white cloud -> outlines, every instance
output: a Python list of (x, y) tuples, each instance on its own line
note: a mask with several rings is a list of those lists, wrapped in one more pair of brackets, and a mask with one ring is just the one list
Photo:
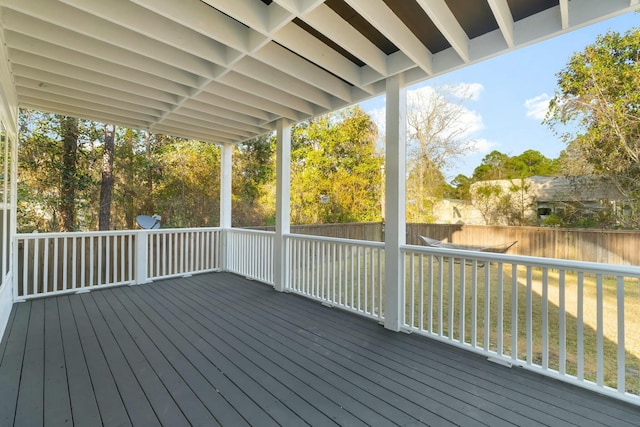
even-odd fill
[(468, 154), (483, 154), (488, 153), (499, 144), (496, 143), (483, 138), (479, 138), (474, 140), (469, 143), (470, 149), (472, 152)]
[(479, 101), (481, 92), (485, 89), (483, 85), (479, 83), (460, 83), (453, 85), (447, 85), (443, 86), (443, 89), (448, 92), (452, 95), (457, 97), (461, 99), (468, 99), (472, 101)]
[(533, 98), (527, 99), (524, 104), (526, 111), (526, 116), (534, 119), (542, 121), (545, 117), (547, 113), (549, 106), (550, 97), (547, 93), (543, 93)]

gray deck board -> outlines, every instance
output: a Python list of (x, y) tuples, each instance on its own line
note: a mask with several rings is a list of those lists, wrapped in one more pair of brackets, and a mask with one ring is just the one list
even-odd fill
[(0, 346), (0, 426), (74, 425), (257, 426), (386, 425), (593, 426), (640, 426), (640, 408), (523, 370), (488, 363), (484, 357), (423, 337), (388, 331), (373, 321), (294, 295), (277, 293), (271, 288), (224, 272), (158, 282), (141, 286), (113, 288), (79, 295), (63, 296), (15, 304)]

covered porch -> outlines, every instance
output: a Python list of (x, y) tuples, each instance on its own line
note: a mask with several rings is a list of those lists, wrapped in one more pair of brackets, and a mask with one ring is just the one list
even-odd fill
[(167, 279), (151, 284), (39, 299), (16, 305), (10, 317), (0, 365), (0, 424), (5, 425), (130, 425), (263, 425), (347, 425), (522, 426), (529, 425), (636, 426), (639, 414), (637, 407), (523, 370), (486, 362), (485, 357), (413, 334), (393, 333), (372, 320), (295, 295), (278, 293), (269, 286), (228, 273), (208, 273), (185, 278)]
[[(482, 0), (469, 7), (466, 0), (427, 1), (387, 0), (311, 0), (159, 1), (1, 0), (0, 88), (4, 156), (0, 306), (0, 388), (0, 418), (18, 425), (98, 421), (105, 425), (188, 424), (398, 424), (633, 425), (640, 415), (640, 366), (635, 330), (627, 326), (639, 303), (640, 268), (421, 247), (406, 244), (405, 204), (406, 88), (411, 84), (636, 8), (638, 0)], [(34, 108), (216, 143), (222, 145), (220, 228), (16, 234), (18, 107)], [(385, 243), (297, 235), (290, 232), (289, 190), (290, 125), (382, 94), (386, 95)], [(276, 230), (263, 232), (231, 228), (231, 180), (232, 146), (270, 131), (277, 134)]]

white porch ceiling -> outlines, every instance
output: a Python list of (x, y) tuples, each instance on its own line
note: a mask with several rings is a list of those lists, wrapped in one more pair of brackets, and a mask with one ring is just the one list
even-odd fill
[(294, 122), (346, 106), (385, 92), (385, 79), (399, 73), (408, 85), (499, 54), (637, 8), (638, 0), (203, 0), (0, 0), (0, 35), (14, 86), (17, 105), (178, 136), (225, 144), (239, 142), (273, 130), (278, 119), (285, 118)]

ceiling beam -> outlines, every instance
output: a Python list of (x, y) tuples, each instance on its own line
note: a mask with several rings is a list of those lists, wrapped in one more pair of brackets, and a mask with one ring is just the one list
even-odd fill
[(98, 56), (102, 59), (117, 64), (125, 64), (131, 68), (189, 86), (196, 86), (201, 79), (197, 76), (175, 66), (142, 56), (135, 53), (99, 40), (86, 37), (80, 37), (77, 33), (31, 17), (6, 8), (3, 12), (3, 27), (6, 33), (10, 31), (15, 34), (21, 34), (69, 49), (81, 54), (91, 56)]
[(406, 26), (386, 5), (382, 0), (344, 0), (348, 4), (375, 27), (388, 39), (396, 46), (404, 52), (416, 65), (424, 70), (428, 74), (433, 74), (432, 54), (416, 37)]
[(566, 29), (569, 28), (570, 23), (569, 18), (569, 0), (559, 0), (560, 12), (562, 25), (562, 29)]
[(37, 109), (46, 112), (57, 114), (67, 115), (79, 118), (96, 121), (104, 123), (113, 123), (122, 126), (143, 130), (148, 129), (150, 124), (148, 122), (133, 120), (129, 117), (118, 114), (112, 112), (106, 113), (85, 108), (79, 108), (65, 104), (45, 101), (40, 98), (34, 98), (23, 95), (20, 99), (20, 107)]
[(191, 2), (187, 8), (184, 3), (173, 0), (129, 0), (134, 3), (168, 19), (176, 22), (201, 34), (206, 37), (229, 46), (238, 51), (246, 53), (250, 50), (250, 35), (257, 32), (201, 1)]
[(329, 109), (333, 108), (332, 97), (325, 92), (283, 72), (276, 68), (270, 66), (250, 57), (245, 57), (234, 66), (234, 72), (239, 73), (277, 89), (296, 97), (301, 98), (307, 102)]
[(2, 6), (54, 25), (49, 32), (49, 36), (54, 44), (60, 30), (71, 30), (76, 33), (96, 40), (100, 40), (142, 56), (154, 59), (169, 65), (180, 64), (181, 68), (199, 76), (213, 78), (219, 74), (220, 67), (184, 51), (141, 35), (126, 28), (120, 27), (92, 15), (61, 3), (56, 3), (55, 7), (43, 8), (40, 0), (2, 0)]
[(107, 75), (151, 88), (171, 93), (180, 96), (188, 96), (191, 92), (191, 88), (178, 83), (117, 64), (97, 58), (79, 54), (75, 51), (8, 31), (6, 39), (7, 46), (16, 51), (21, 51), (20, 55), (27, 53), (34, 56), (47, 59), (90, 71)]
[(119, 28), (114, 28), (114, 31), (120, 31), (120, 29), (137, 33), (155, 41), (199, 57), (212, 63), (223, 65), (227, 65), (228, 51), (225, 45), (200, 34), (170, 19), (165, 18), (135, 4), (127, 0), (58, 0), (72, 7), (109, 22)]
[(514, 22), (507, 0), (487, 0), (504, 38), (506, 43), (509, 48), (513, 48), (515, 46), (514, 35)]
[(277, 44), (272, 42), (266, 45), (258, 51), (252, 54), (253, 57), (268, 65), (312, 86), (343, 100), (350, 103), (352, 99), (352, 86), (341, 80), (333, 75)]
[(204, 91), (193, 99), (199, 100), (204, 94), (208, 93), (232, 100), (241, 100), (246, 104), (262, 110), (265, 116), (255, 116), (264, 123), (270, 122), (278, 118), (283, 117), (287, 118), (295, 122), (302, 120), (305, 115), (287, 106), (268, 98), (259, 96), (244, 89), (245, 88), (224, 84), (220, 82), (211, 82)]
[[(65, 105), (79, 109), (83, 109), (90, 111), (98, 112), (104, 114), (112, 114), (112, 110), (109, 105), (102, 104), (94, 100), (85, 100), (60, 94), (40, 90), (31, 88), (21, 87), (17, 87), (17, 91), (21, 99), (24, 98), (40, 99), (49, 102)], [(156, 122), (157, 116), (135, 111), (126, 111), (126, 117), (140, 122), (151, 123)], [(124, 118), (125, 110), (121, 110)]]
[(360, 84), (361, 78), (360, 70), (358, 66), (295, 24), (291, 23), (280, 30), (273, 35), (273, 40), (299, 55), (314, 64), (322, 64), (322, 67), (343, 80), (355, 85)]
[(20, 51), (10, 50), (10, 54), (12, 59), (12, 63), (37, 69), (44, 69), (51, 73), (89, 83), (128, 92), (167, 103), (169, 105), (177, 103), (180, 98), (176, 95), (172, 94), (156, 89), (145, 86), (105, 74), (91, 71), (84, 69), (62, 62), (35, 56), (25, 52)]
[(309, 115), (314, 115), (319, 112), (312, 103), (273, 87), (262, 84), (260, 81), (235, 72), (231, 72), (223, 76), (219, 81), (224, 84), (236, 87), (244, 91), (288, 107), (296, 111)]
[(38, 81), (38, 84), (49, 86), (53, 85), (58, 86), (63, 90), (78, 90), (86, 93), (124, 101), (157, 109), (163, 111), (170, 108), (171, 104), (123, 91), (119, 89), (103, 86), (83, 81), (79, 81), (64, 75), (59, 75), (38, 69), (18, 64), (13, 64), (12, 69), (16, 80), (26, 78)]
[(131, 102), (112, 97), (108, 97), (75, 89), (69, 88), (24, 77), (16, 76), (15, 81), (17, 90), (24, 88), (34, 89), (40, 91), (54, 94), (67, 96), (74, 99), (89, 101), (121, 110), (125, 112), (139, 112), (151, 116), (159, 117), (162, 113), (162, 110)]
[(302, 16), (303, 20), (315, 29), (331, 38), (336, 43), (353, 55), (361, 60), (378, 73), (383, 76), (388, 76), (387, 63), (387, 56), (364, 36), (329, 7), (324, 4), (306, 15)]
[(466, 64), (470, 62), (469, 49), (469, 38), (447, 5), (444, 0), (417, 0), (418, 4), (425, 12), (452, 47)]

